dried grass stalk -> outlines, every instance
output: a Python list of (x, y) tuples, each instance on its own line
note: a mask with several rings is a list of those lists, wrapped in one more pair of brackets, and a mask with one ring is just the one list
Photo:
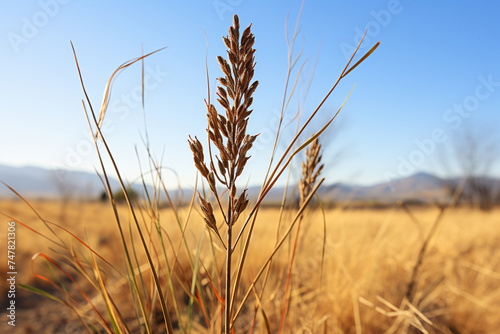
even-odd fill
[[(237, 196), (236, 180), (242, 173), (249, 158), (248, 153), (258, 135), (249, 135), (246, 131), (248, 119), (252, 112), (251, 107), (253, 100), (252, 96), (258, 85), (258, 81), (253, 81), (255, 63), (253, 46), (254, 42), (254, 36), (251, 32), (251, 25), (246, 28), (240, 36), (240, 29), (238, 15), (233, 16), (233, 25), (229, 28), (229, 36), (223, 37), (223, 41), (227, 48), (227, 60), (220, 56), (216, 57), (224, 76), (218, 78), (217, 100), (224, 110), (224, 114), (219, 114), (214, 104), (206, 103), (207, 113), (210, 160), (207, 166), (204, 160), (203, 146), (195, 136), (194, 140), (190, 137), (189, 144), (193, 154), (195, 166), (206, 180), (220, 207), (227, 225), (226, 264), (226, 277), (225, 328), (227, 334), (230, 330), (230, 292), (232, 241), (232, 228), (249, 203), (245, 189)], [(200, 196), (201, 206), (208, 227), (220, 237), (211, 205)], [(227, 188), (229, 196), (227, 211), (223, 210), (217, 191), (216, 179), (223, 186)], [(215, 157), (217, 168), (214, 162), (210, 146), (211, 142), (219, 152)]]

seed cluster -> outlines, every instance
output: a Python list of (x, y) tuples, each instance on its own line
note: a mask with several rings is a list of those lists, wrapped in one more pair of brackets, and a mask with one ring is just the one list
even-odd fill
[(300, 203), (303, 203), (315, 183), (317, 178), (322, 170), (324, 165), (323, 164), (319, 165), (321, 161), (322, 156), (320, 153), (321, 147), (321, 143), (320, 145), (317, 137), (310, 145), (310, 146), (306, 151), (306, 158), (304, 162), (302, 162), (302, 177), (299, 184), (300, 198)]
[[(242, 173), (249, 158), (247, 154), (252, 147), (257, 135), (248, 135), (246, 131), (248, 119), (253, 110), (250, 109), (253, 101), (252, 95), (258, 86), (258, 81), (253, 81), (255, 62), (253, 45), (255, 36), (251, 33), (251, 25), (246, 28), (240, 38), (238, 16), (234, 14), (233, 23), (229, 30), (229, 35), (222, 38), (227, 48), (227, 60), (218, 55), (217, 59), (224, 76), (218, 78), (217, 100), (225, 111), (224, 115), (218, 113), (214, 105), (207, 103), (208, 136), (209, 140), (210, 161), (208, 168), (204, 158), (203, 147), (198, 138), (193, 139), (190, 137), (189, 144), (193, 153), (195, 166), (206, 180), (213, 194), (218, 199), (216, 180), (229, 190), (230, 205), (225, 223), (232, 227), (248, 204), (246, 189), (237, 197), (235, 181)], [(207, 225), (218, 234), (217, 227), (211, 204), (200, 197), (200, 201)], [(216, 167), (210, 149), (210, 143), (214, 144), (220, 154), (215, 155)]]

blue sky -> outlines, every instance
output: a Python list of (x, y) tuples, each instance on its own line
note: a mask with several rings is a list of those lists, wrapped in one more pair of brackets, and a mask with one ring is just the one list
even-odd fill
[[(146, 121), (153, 154), (178, 175), (182, 185), (188, 187), (194, 184), (195, 171), (187, 141), (189, 134), (205, 138), (206, 123), (204, 101), (207, 96), (205, 54), (208, 41), (208, 65), (213, 91), (216, 77), (222, 75), (215, 60), (218, 54), (225, 54), (221, 36), (226, 35), (234, 13), (238, 13), (242, 27), (251, 24), (256, 38), (256, 78), (261, 83), (254, 95), (254, 111), (247, 130), (251, 133), (261, 133), (244, 176), (251, 184), (260, 184), (270, 153), (270, 139), (281, 105), (287, 66), (285, 27), (288, 13), (290, 35), (300, 9), (301, 1), (208, 0), (204, 1), (93, 1), (41, 0), (3, 3), (0, 13), (0, 108), (2, 123), (0, 134), (0, 163), (19, 166), (26, 165), (91, 171), (98, 164), (80, 101), (83, 97), (69, 41), (74, 43), (86, 86), (94, 106), (98, 111), (107, 79), (120, 64), (141, 54), (141, 44), (147, 53), (166, 46), (166, 49), (146, 59)], [(318, 130), (322, 122), (337, 110), (354, 84), (355, 88), (339, 118), (323, 139), (325, 149), (327, 182), (343, 182), (369, 184), (422, 171), (441, 173), (442, 152), (451, 147), (463, 133), (474, 131), (497, 143), (500, 123), (500, 38), (499, 33), (500, 3), (492, 1), (360, 1), (305, 1), (296, 47), (303, 50), (301, 62), (306, 61), (298, 96), (302, 96), (306, 82), (316, 69), (312, 85), (304, 103), (304, 117), (314, 109), (335, 81), (346, 62), (346, 55), (359, 39), (360, 33), (368, 29), (367, 41), (360, 50), (365, 52), (378, 40), (382, 45), (366, 62), (346, 78), (324, 106), (310, 133)], [(138, 63), (121, 74), (115, 82), (106, 121), (109, 132), (106, 136), (124, 174), (132, 181), (139, 173), (135, 144), (147, 170), (141, 137), (144, 133), (144, 123), (139, 100), (141, 73)], [(177, 184), (173, 172), (166, 172), (169, 187)], [(297, 100), (293, 98), (288, 113), (296, 113)], [(490, 173), (500, 177), (500, 167), (497, 163)], [(293, 126), (285, 134), (284, 139), (289, 138)]]

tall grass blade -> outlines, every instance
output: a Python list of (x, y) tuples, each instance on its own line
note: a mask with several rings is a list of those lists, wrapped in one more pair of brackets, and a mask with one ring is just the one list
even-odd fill
[(299, 209), (289, 227), (284, 233), (278, 244), (275, 247), (264, 263), (256, 276), (253, 280), (252, 283), (240, 304), (240, 306), (233, 317), (233, 324), (241, 312), (244, 304), (253, 288), (256, 282), (260, 277), (267, 266), (288, 236), (295, 224), (299, 219), (305, 209), (319, 187), (323, 182), (324, 178), (319, 181), (311, 191), (309, 195)]
[[(97, 120), (84, 86), (83, 81), (74, 48), (73, 49), (74, 55), (83, 90), (90, 108), (90, 111), (93, 118), (97, 133), (104, 145), (106, 151), (110, 159), (125, 197), (128, 206), (132, 215), (148, 261), (154, 279), (155, 285), (159, 292), (161, 308), (168, 334), (173, 334), (173, 329), (170, 317), (162, 291), (161, 285), (158, 276), (145, 240), (137, 219), (135, 211), (133, 207), (131, 199), (124, 184), (117, 165), (109, 148), (106, 141), (103, 136), (100, 129), (99, 123)], [(108, 194), (114, 207), (115, 205), (108, 179), (106, 177), (104, 165), (102, 161), (96, 139), (97, 135), (94, 139), (95, 146), (98, 152), (99, 158), (108, 188)], [(85, 109), (88, 121), (90, 126), (89, 116)], [(127, 254), (128, 261), (131, 265), (130, 256)], [(114, 208), (115, 214), (119, 222), (118, 216), (116, 212), (116, 208)], [(144, 58), (144, 57), (133, 60), (134, 62)], [(122, 235), (123, 244), (125, 244), (125, 240)], [(122, 226), (118, 223), (120, 230)]]

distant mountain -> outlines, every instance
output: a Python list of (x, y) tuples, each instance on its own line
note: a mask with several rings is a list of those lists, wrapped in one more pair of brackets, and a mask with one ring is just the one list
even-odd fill
[[(355, 201), (393, 202), (397, 200), (412, 200), (427, 201), (442, 200), (448, 197), (445, 185), (450, 182), (458, 182), (457, 179), (446, 180), (427, 173), (418, 173), (407, 177), (392, 180), (388, 182), (365, 186), (340, 183), (321, 186), (318, 192), (325, 202), (334, 201), (350, 202)], [(0, 165), (0, 180), (10, 185), (23, 196), (30, 197), (58, 198), (66, 191), (70, 191), (71, 195), (77, 198), (97, 198), (104, 189), (98, 176), (94, 173), (75, 171), (57, 171), (36, 167), (15, 167)], [(266, 198), (266, 202), (281, 202), (284, 189), (278, 187), (272, 189)], [(0, 184), (0, 197), (10, 197), (14, 194), (7, 188)], [(260, 191), (260, 187), (249, 187), (248, 193), (250, 198), (256, 198)], [(183, 201), (188, 201), (193, 191), (184, 189), (182, 191)], [(298, 197), (297, 187), (289, 187), (288, 195)], [(120, 185), (117, 180), (111, 178), (110, 182), (113, 189), (119, 189)], [(489, 180), (496, 188), (500, 189), (500, 179), (495, 179)], [(178, 197), (179, 191), (173, 191), (169, 193), (174, 198)], [(136, 188), (141, 191), (140, 187)]]
[[(4, 165), (0, 165), (0, 181), (4, 182), (10, 186), (24, 197), (56, 198), (68, 193), (76, 197), (93, 198), (97, 197), (104, 189), (104, 188), (97, 174), (78, 171), (59, 171), (36, 167), (29, 166), (23, 167), (13, 167)], [(8, 188), (0, 184), (0, 197), (10, 197), (15, 196)], [(110, 183), (113, 188), (119, 188), (119, 184), (117, 180), (111, 178)]]
[(342, 200), (384, 201), (391, 202), (398, 200), (428, 200), (428, 201), (445, 198), (447, 194), (445, 187), (445, 180), (431, 174), (421, 172), (407, 177), (392, 180), (389, 182), (380, 183), (373, 185), (367, 186), (336, 184), (324, 187), (319, 193), (323, 192), (329, 199), (337, 201)]

